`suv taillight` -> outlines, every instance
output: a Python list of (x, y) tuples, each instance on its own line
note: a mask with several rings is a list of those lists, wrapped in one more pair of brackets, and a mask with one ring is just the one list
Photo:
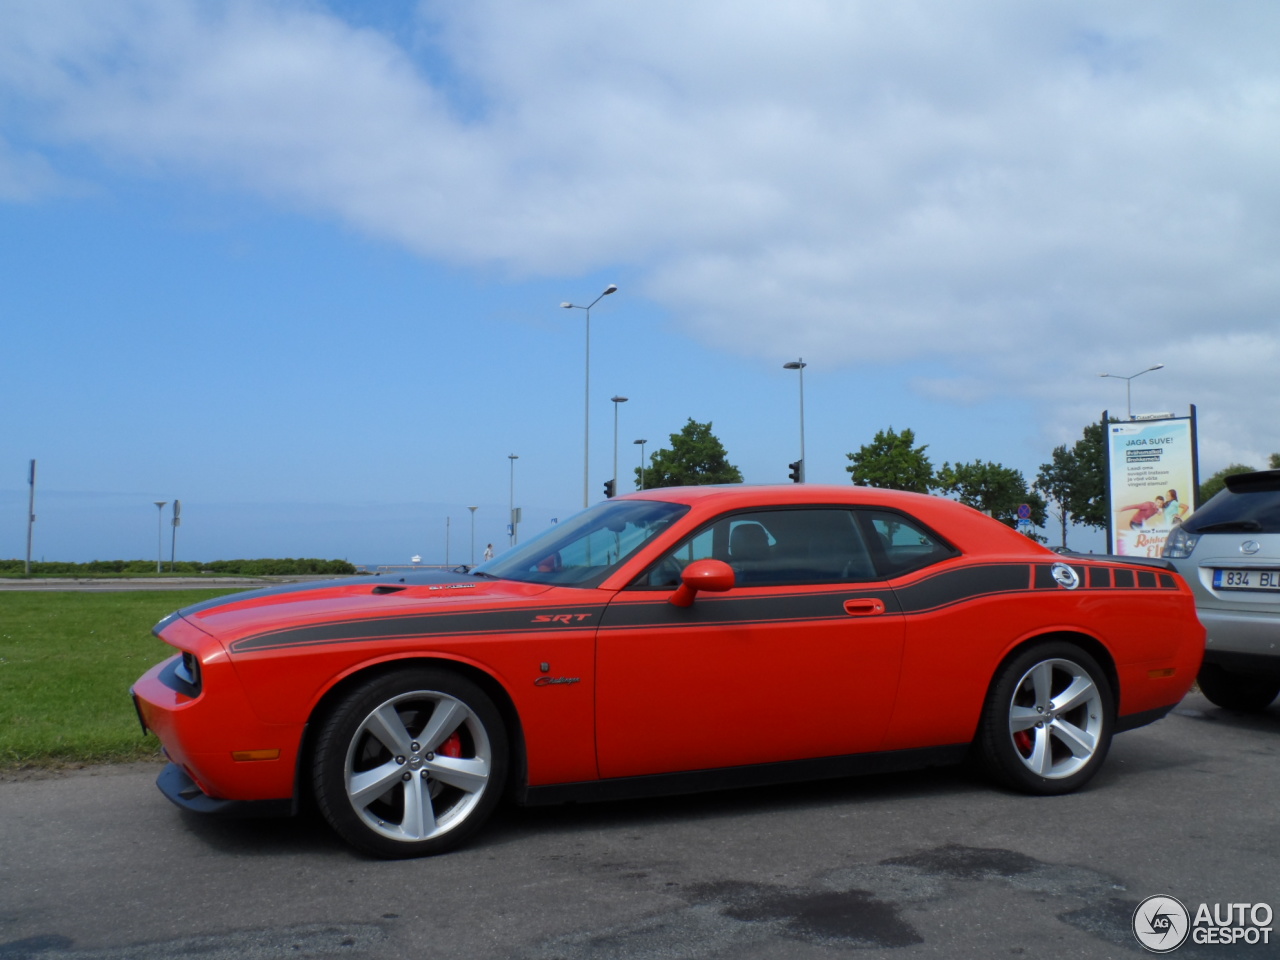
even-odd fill
[(1190, 533), (1179, 525), (1170, 533), (1163, 547), (1162, 556), (1166, 558), (1183, 559), (1190, 557), (1199, 539), (1199, 535)]

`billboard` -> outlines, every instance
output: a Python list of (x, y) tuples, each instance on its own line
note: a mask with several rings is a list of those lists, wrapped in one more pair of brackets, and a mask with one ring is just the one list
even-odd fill
[(1158, 557), (1171, 530), (1194, 511), (1197, 482), (1195, 416), (1193, 407), (1191, 417), (1132, 420), (1107, 423), (1107, 445), (1109, 508), (1109, 549), (1112, 554), (1127, 556)]

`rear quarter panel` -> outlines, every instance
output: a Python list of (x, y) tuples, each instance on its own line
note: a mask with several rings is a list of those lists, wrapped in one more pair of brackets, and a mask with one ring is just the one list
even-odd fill
[[(1059, 587), (1046, 574), (1055, 560), (960, 561), (933, 567), (894, 584), (908, 617), (900, 693), (883, 749), (971, 742), (974, 736), (988, 690), (1003, 661), (1026, 644), (1058, 635), (1075, 638), (1087, 649), (1096, 642), (1106, 667), (1113, 666), (1119, 717), (1176, 704), (1192, 685), (1203, 651), (1203, 636), (1188, 589), (1179, 578), (1167, 573), (1150, 587), (1115, 587), (1111, 565), (1070, 562), (1081, 575), (1082, 585), (1074, 591)], [(1102, 568), (1090, 578), (1087, 566)]]

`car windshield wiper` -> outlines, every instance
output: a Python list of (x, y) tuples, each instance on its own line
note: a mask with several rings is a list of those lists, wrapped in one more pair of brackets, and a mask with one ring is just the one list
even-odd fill
[(1243, 532), (1259, 532), (1264, 528), (1257, 520), (1234, 520), (1213, 523), (1198, 527), (1193, 532), (1197, 534), (1238, 531)]

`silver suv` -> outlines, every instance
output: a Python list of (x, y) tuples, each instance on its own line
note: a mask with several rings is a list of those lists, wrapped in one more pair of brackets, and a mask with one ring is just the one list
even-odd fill
[(1197, 510), (1167, 538), (1163, 553), (1192, 588), (1199, 617), (1207, 631), (1206, 652), (1198, 679), (1202, 693), (1217, 706), (1240, 711), (1264, 711), (1280, 692), (1280, 469), (1227, 476), (1226, 487)]

